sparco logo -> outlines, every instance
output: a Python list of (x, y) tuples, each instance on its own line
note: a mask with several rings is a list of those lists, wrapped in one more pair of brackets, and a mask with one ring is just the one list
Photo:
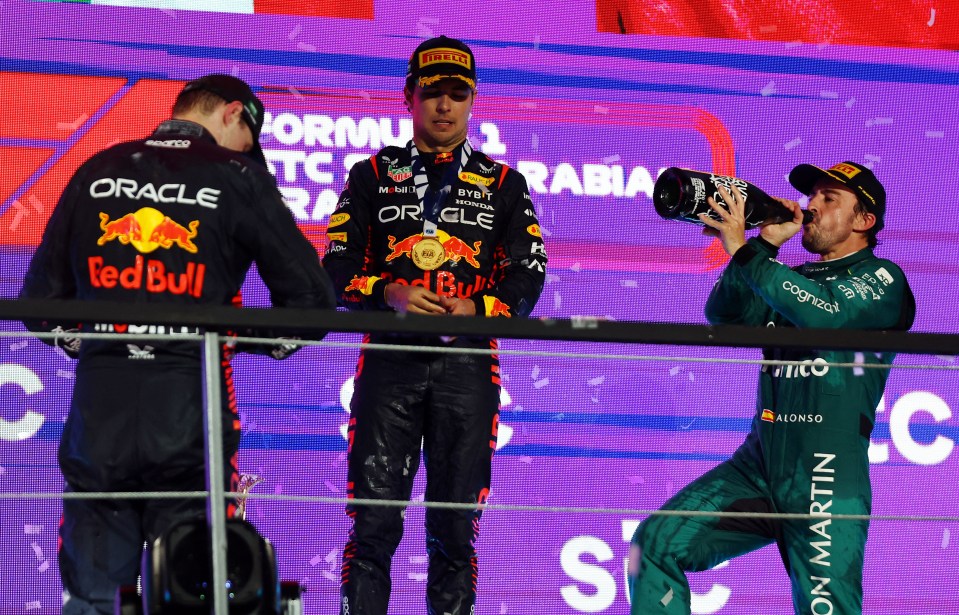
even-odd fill
[(806, 290), (802, 289), (792, 282), (786, 280), (782, 286), (784, 290), (796, 296), (798, 301), (811, 303), (815, 307), (831, 313), (839, 313), (839, 308), (838, 302), (828, 303), (821, 299), (814, 296)]

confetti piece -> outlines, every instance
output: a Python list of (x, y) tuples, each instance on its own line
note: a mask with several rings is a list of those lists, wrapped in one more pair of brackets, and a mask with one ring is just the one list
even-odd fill
[(520, 462), (529, 465), (533, 462), (532, 457), (528, 456), (520, 456), (519, 459)]
[(925, 133), (925, 137), (928, 138), (940, 138), (940, 139), (944, 137), (944, 131), (926, 131)]
[[(56, 376), (61, 378), (70, 379), (72, 380), (74, 377), (74, 373), (63, 369), (57, 369)], [(57, 350), (63, 350), (58, 348)]]
[(340, 582), (340, 575), (337, 575), (330, 571), (323, 570), (321, 573), (323, 577), (332, 582), (336, 583)]
[(693, 372), (689, 372), (688, 376), (690, 381), (695, 381), (695, 377)]
[(606, 115), (609, 113), (609, 109), (610, 108), (599, 105), (594, 105), (594, 113)]
[(543, 388), (549, 384), (549, 378), (544, 378), (540, 380), (539, 380), (534, 383), (534, 388), (539, 389)]
[(500, 612), (499, 610), (500, 615), (506, 615), (508, 611), (507, 612), (507, 607), (506, 603), (501, 603), (500, 608)]
[(950, 539), (950, 531), (947, 527), (944, 530), (941, 546), (944, 549), (948, 547)]
[(519, 107), (523, 109), (536, 109), (537, 107), (537, 103), (533, 101), (522, 101), (519, 103)]
[(546, 284), (550, 284), (555, 282), (559, 282), (561, 280), (559, 276), (554, 274), (546, 274), (545, 282)]
[(760, 90), (761, 96), (770, 96), (776, 92), (775, 85), (775, 81), (771, 81)]
[(838, 99), (839, 95), (837, 92), (823, 90), (820, 93), (820, 97), (828, 99)]
[(575, 262), (570, 266), (570, 270), (574, 271), (575, 272), (579, 272), (581, 269), (581, 263), (579, 262)]
[(637, 288), (638, 286), (636, 281), (634, 280), (621, 280), (620, 285), (621, 283), (621, 287), (626, 288)]
[(530, 376), (533, 380), (537, 379), (540, 373), (540, 368), (538, 365), (534, 365)]
[(534, 44), (533, 46), (534, 50), (539, 50), (540, 41), (540, 37), (538, 34), (534, 39)]
[(873, 162), (879, 163), (881, 161), (881, 157), (875, 155), (869, 154), (864, 154), (864, 159), (868, 161)]
[(854, 98), (850, 98), (850, 99), (846, 101), (845, 106), (847, 108), (851, 108), (857, 100)]
[(323, 560), (322, 556), (318, 555), (317, 555), (312, 558), (309, 560), (310, 566), (314, 567), (319, 564)]
[(317, 48), (313, 45), (302, 41), (297, 43), (298, 49), (309, 52), (315, 52)]
[(42, 202), (36, 196), (32, 195), (28, 195), (27, 199), (30, 204), (38, 213), (42, 214), (44, 211), (44, 207)]
[(801, 138), (798, 137), (784, 144), (784, 149), (788, 151), (796, 147), (802, 143)]
[(50, 565), (49, 560), (44, 560), (37, 568), (38, 572), (42, 573), (49, 569)]
[(538, 134), (532, 132), (531, 137), (531, 148), (534, 150), (538, 150), (539, 139)]
[(38, 561), (43, 560), (43, 553), (42, 548), (35, 542), (31, 542), (31, 546), (36, 556)]
[(554, 292), (554, 309), (556, 310), (560, 310), (562, 305), (562, 301), (560, 293), (558, 291)]
[(408, 573), (408, 579), (409, 579), (415, 582), (425, 582), (427, 578), (427, 573), (415, 573), (412, 572)]
[(41, 534), (43, 530), (43, 525), (35, 525), (25, 524), (24, 527), (24, 534), (30, 535), (35, 534)]
[(10, 345), (10, 351), (17, 351), (27, 347), (29, 343), (28, 340), (22, 340), (24, 341), (14, 343)]
[(605, 375), (601, 376), (599, 376), (589, 380), (588, 383), (591, 386), (599, 386), (603, 384), (605, 380)]
[(793, 41), (785, 44), (785, 48), (789, 49), (798, 47), (802, 45), (802, 41)]
[(669, 371), (670, 376), (674, 376), (678, 374), (683, 368), (680, 366), (673, 366)]
[(936, 12), (935, 8), (931, 8), (931, 13), (929, 21), (927, 22), (927, 26), (931, 27), (933, 26), (935, 22)]
[(603, 158), (603, 163), (606, 164), (611, 164), (617, 162), (621, 160), (621, 158), (619, 154), (613, 154), (613, 155)]
[(304, 99), (304, 97), (297, 89), (292, 86), (288, 86), (288, 90), (296, 99), (300, 100)]
[(428, 564), (428, 556), (424, 555), (417, 555), (415, 556), (409, 556), (409, 564)]
[(71, 123), (67, 122), (57, 122), (57, 130), (67, 130), (74, 131), (78, 129), (81, 125), (89, 119), (89, 115), (85, 114), (81, 114), (75, 121)]
[(32, 601), (34, 602), (29, 602), (25, 604), (25, 611), (36, 610), (40, 610), (42, 607), (40, 601)]
[(324, 484), (330, 492), (338, 494), (340, 493), (340, 491), (331, 481), (327, 480), (324, 483)]
[(294, 40), (298, 36), (302, 30), (302, 26), (298, 23), (289, 34), (288, 37), (290, 41)]

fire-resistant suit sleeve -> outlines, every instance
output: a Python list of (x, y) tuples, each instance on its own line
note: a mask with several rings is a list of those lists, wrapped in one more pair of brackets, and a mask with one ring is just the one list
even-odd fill
[(335, 212), (331, 217), (327, 232), (328, 246), (322, 262), (331, 276), (338, 304), (351, 310), (390, 310), (385, 298), (385, 289), (387, 281), (368, 272), (368, 245), (370, 240), (372, 207), (373, 208), (371, 191), (375, 190), (377, 183), (373, 167), (376, 158), (370, 158), (356, 164), (351, 168), (346, 185), (338, 200)]
[[(714, 286), (705, 306), (705, 314), (708, 321), (713, 324), (732, 324), (752, 326), (765, 326), (770, 307), (749, 285), (743, 275), (741, 267), (735, 260), (731, 260)], [(757, 254), (764, 258), (775, 258), (778, 251), (773, 245), (758, 238), (752, 238), (748, 243)]]
[(491, 286), (471, 296), (476, 306), (476, 314), (482, 316), (527, 316), (533, 309), (544, 287), (547, 257), (542, 235), (525, 179), (519, 172), (509, 168), (503, 187), (503, 201), (508, 209), (505, 232), (502, 242), (495, 248), (497, 260), (491, 282)]
[(744, 283), (770, 307), (799, 328), (901, 329), (906, 330), (911, 326), (915, 311), (915, 301), (904, 274), (898, 266), (888, 260), (871, 258), (857, 262), (841, 273), (820, 281), (810, 279), (771, 258), (763, 257), (753, 243), (742, 247), (734, 256), (731, 267), (738, 267)]
[[(20, 299), (61, 300), (77, 298), (78, 289), (72, 266), (70, 233), (73, 223), (73, 213), (84, 183), (83, 178), (89, 162), (74, 174), (61, 196), (47, 224), (40, 243), (29, 264), (19, 296)], [(81, 339), (68, 335), (79, 330), (79, 323), (64, 323), (41, 320), (25, 320), (24, 324), (28, 330), (35, 332), (53, 332), (59, 335), (54, 339), (42, 339), (44, 343), (61, 348), (72, 357), (78, 356)]]
[(267, 173), (251, 169), (253, 182), (251, 203), (238, 218), (236, 230), (237, 239), (250, 248), (260, 276), (270, 291), (272, 305), (278, 307), (335, 309), (335, 295), (329, 276), (320, 263), (316, 250), (303, 234)]

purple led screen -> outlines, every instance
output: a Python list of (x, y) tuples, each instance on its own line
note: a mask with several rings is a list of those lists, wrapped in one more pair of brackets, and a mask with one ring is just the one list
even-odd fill
[[(959, 262), (954, 179), (959, 171), (959, 61), (951, 51), (597, 33), (594, 3), (578, 0), (556, 5), (503, 0), (488, 8), (468, 2), (374, 2), (373, 20), (181, 10), (169, 1), (157, 9), (7, 0), (0, 4), (0, 94), (9, 110), (0, 120), (0, 298), (14, 298), (45, 221), (72, 169), (96, 149), (145, 133), (164, 116), (183, 81), (208, 72), (234, 73), (257, 87), (270, 115), (261, 142), (288, 204), (317, 248), (323, 249), (326, 224), (350, 164), (412, 134), (401, 93), (407, 55), (422, 38), (443, 33), (467, 40), (476, 54), (480, 83), (469, 135), (473, 144), (527, 176), (550, 258), (547, 282), (534, 317), (593, 315), (624, 321), (703, 323), (702, 304), (725, 262), (722, 249), (690, 225), (660, 220), (649, 196), (660, 169), (681, 166), (737, 175), (776, 195), (799, 198), (785, 178), (796, 163), (832, 164), (847, 159), (871, 166), (887, 187), (889, 208), (877, 253), (902, 265), (918, 298), (917, 331), (959, 333)], [(655, 510), (682, 486), (727, 457), (741, 442), (751, 422), (757, 366), (683, 360), (687, 358), (760, 359), (758, 350), (547, 343), (507, 340), (504, 350), (673, 356), (660, 361), (503, 356), (504, 394), (490, 505)], [(484, 514), (479, 542), (479, 614), (626, 613), (625, 557), (639, 514), (490, 510)], [(345, 497), (345, 411), (357, 350), (309, 348), (281, 363), (242, 355), (234, 361), (243, 433), (240, 470), (264, 478), (253, 492)], [(874, 514), (959, 516), (954, 477), (959, 473), (959, 390), (954, 371), (894, 369), (871, 440)], [(69, 403), (75, 363), (29, 337), (0, 338), (0, 492), (61, 491), (55, 452)], [(874, 521), (867, 547), (864, 612), (888, 615), (959, 612), (959, 522)], [(335, 613), (347, 519), (340, 505), (251, 501), (247, 517), (276, 544), (282, 578), (304, 582), (306, 613)], [(62, 597), (56, 566), (58, 500), (0, 500), (0, 613), (58, 613)], [(774, 546), (691, 576), (694, 614), (771, 615), (791, 613), (788, 581)], [(426, 565), (422, 508), (409, 508), (405, 538), (394, 561), (392, 614), (424, 613)], [(901, 355), (897, 363), (954, 367), (955, 357)], [(266, 305), (268, 293), (252, 275), (243, 294), (250, 305)], [(796, 265), (806, 257), (799, 245), (787, 244), (779, 260)], [(359, 335), (336, 335), (329, 339), (359, 343)], [(414, 488), (414, 500), (425, 492), (422, 475)]]

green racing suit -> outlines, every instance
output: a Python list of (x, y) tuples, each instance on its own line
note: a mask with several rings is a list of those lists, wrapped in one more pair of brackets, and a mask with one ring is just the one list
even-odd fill
[[(870, 514), (871, 502), (868, 456), (869, 439), (889, 369), (834, 366), (838, 363), (890, 365), (895, 354), (846, 351), (799, 351), (765, 348), (764, 359), (799, 363), (763, 366), (759, 375), (758, 398), (750, 434), (730, 458), (685, 487), (661, 507), (665, 510), (822, 514), (823, 518), (789, 519), (654, 515), (643, 521), (632, 539), (639, 566), (631, 568), (631, 614), (690, 614), (690, 593), (685, 571), (703, 571), (728, 559), (776, 542), (790, 578), (796, 614), (860, 614), (862, 609), (862, 572), (868, 521), (829, 519), (836, 514)], [(775, 260), (777, 248), (757, 237), (738, 250), (711, 292), (704, 311), (710, 323), (784, 327), (907, 330), (914, 320), (915, 301), (901, 268), (865, 249), (835, 260), (811, 262), (792, 269)]]

